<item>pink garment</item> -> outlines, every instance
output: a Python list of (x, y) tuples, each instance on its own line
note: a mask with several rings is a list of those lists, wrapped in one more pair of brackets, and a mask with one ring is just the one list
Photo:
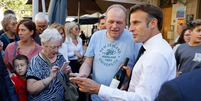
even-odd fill
[[(5, 51), (5, 56), (7, 68), (11, 71), (9, 72), (14, 72), (14, 70), (13, 66), (12, 61), (14, 57), (15, 44), (15, 42), (10, 43), (6, 48)], [(35, 48), (31, 50), (27, 56), (29, 60), (29, 63), (31, 59), (42, 50), (42, 47), (40, 46), (35, 42)], [(20, 48), (17, 44), (16, 55), (15, 56), (20, 55), (25, 55), (19, 51)]]

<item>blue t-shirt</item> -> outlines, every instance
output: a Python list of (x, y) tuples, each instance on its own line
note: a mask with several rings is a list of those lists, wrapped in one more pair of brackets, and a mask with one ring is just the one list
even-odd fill
[[(34, 95), (28, 94), (28, 100), (31, 101), (65, 101), (64, 96), (64, 90), (65, 90), (61, 83), (57, 77), (55, 77), (47, 87), (38, 94)], [(27, 71), (26, 78), (29, 79), (41, 80), (46, 78), (49, 77), (51, 70), (51, 68), (38, 54), (32, 58), (28, 67)], [(57, 56), (57, 60), (53, 63), (53, 66), (57, 66), (61, 68), (64, 62), (66, 61), (62, 54), (58, 52)], [(64, 81), (65, 83), (66, 81), (66, 77), (64, 73), (62, 72), (58, 72), (61, 76)]]
[[(98, 83), (101, 84), (105, 84), (103, 85), (109, 86), (111, 82), (113, 77), (118, 70), (119, 66), (123, 63), (126, 57), (130, 58), (129, 59), (128, 65), (132, 68), (133, 68), (137, 54), (141, 45), (141, 43), (135, 43), (132, 34), (126, 29), (124, 29), (124, 31), (118, 40), (111, 40), (107, 38), (106, 34), (107, 30), (103, 30), (95, 32), (91, 38), (89, 45), (85, 54), (86, 57), (92, 57), (94, 58), (93, 63), (93, 75), (92, 79)], [(90, 98), (94, 101), (101, 101), (99, 97), (97, 95), (93, 94)]]

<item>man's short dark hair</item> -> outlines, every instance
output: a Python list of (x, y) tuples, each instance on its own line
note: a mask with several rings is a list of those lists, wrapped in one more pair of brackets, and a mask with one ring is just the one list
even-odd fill
[(138, 10), (141, 10), (147, 13), (148, 13), (147, 24), (148, 25), (151, 20), (151, 19), (156, 18), (158, 21), (158, 25), (157, 23), (158, 30), (161, 30), (162, 29), (163, 19), (163, 14), (162, 10), (158, 7), (147, 3), (139, 3), (141, 4), (137, 4), (131, 7), (130, 12), (130, 14)]
[(201, 26), (201, 19), (198, 19), (194, 20), (189, 23), (189, 27), (191, 31), (192, 30), (194, 29), (198, 26)]
[(8, 10), (4, 11), (4, 16), (8, 14), (14, 14), (15, 16), (15, 12), (11, 10)]
[(100, 21), (105, 18), (105, 16), (101, 16), (98, 21), (99, 25), (100, 23)]
[(26, 60), (24, 61), (28, 64), (27, 65), (29, 64), (29, 60), (28, 60), (27, 56), (23, 55), (17, 55), (17, 57), (16, 55), (12, 61), (14, 67), (14, 64), (15, 60)]

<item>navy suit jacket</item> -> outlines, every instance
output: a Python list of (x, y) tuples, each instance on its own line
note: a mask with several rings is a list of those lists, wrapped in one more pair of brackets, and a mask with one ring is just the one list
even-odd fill
[(14, 85), (13, 84), (9, 76), (9, 74), (7, 70), (3, 61), (3, 59), (0, 53), (0, 101), (18, 101), (18, 97), (15, 91)]
[(163, 84), (158, 94), (158, 97), (156, 97), (155, 101), (201, 101), (201, 69), (197, 69), (187, 73), (183, 74), (176, 78)]

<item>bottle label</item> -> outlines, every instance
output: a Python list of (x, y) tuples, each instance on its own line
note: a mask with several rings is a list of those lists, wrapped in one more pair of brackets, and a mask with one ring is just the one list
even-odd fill
[(121, 81), (115, 80), (117, 79), (112, 79), (112, 81), (109, 87), (113, 88), (117, 88), (120, 82)]

